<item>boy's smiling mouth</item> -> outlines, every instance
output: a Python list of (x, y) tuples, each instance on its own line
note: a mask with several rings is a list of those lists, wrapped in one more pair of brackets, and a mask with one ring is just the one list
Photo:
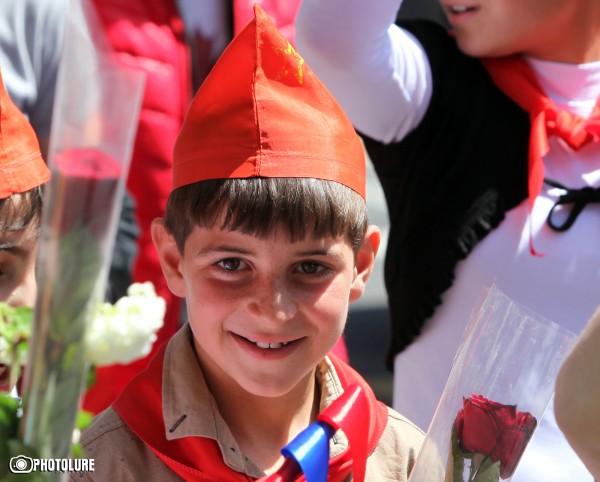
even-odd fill
[(256, 344), (259, 348), (268, 349), (277, 349), (287, 345), (290, 342), (283, 342), (273, 343), (261, 342), (252, 340), (248, 340)]
[(240, 335), (236, 336), (247, 342), (254, 345), (259, 348), (263, 350), (278, 350), (285, 347), (295, 343), (301, 339), (275, 342), (257, 341), (247, 337)]

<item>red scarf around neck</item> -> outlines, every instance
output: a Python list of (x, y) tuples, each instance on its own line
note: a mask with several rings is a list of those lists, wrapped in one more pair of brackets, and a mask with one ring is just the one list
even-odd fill
[[(549, 151), (548, 137), (557, 136), (563, 139), (572, 149), (577, 150), (589, 143), (600, 141), (600, 98), (590, 117), (586, 119), (558, 107), (545, 93), (538, 81), (535, 73), (527, 63), (519, 56), (508, 56), (510, 57), (482, 59), (483, 64), (497, 87), (530, 115), (531, 127), (528, 158), (528, 188), (529, 210), (531, 214), (536, 197), (541, 191), (544, 180), (544, 169), (543, 158)], [(530, 236), (530, 250), (532, 254), (538, 254), (533, 247), (532, 236)]]
[[(112, 405), (115, 410), (134, 433), (172, 470), (187, 481), (198, 482), (243, 482), (254, 481), (252, 477), (234, 471), (224, 464), (217, 441), (200, 437), (186, 437), (170, 441), (166, 439), (162, 405), (162, 375), (165, 350), (168, 343), (165, 343), (153, 359), (146, 370), (137, 375)], [(333, 355), (329, 355), (344, 389), (355, 383), (365, 390), (368, 401), (368, 410), (364, 415), (368, 420), (368, 454), (373, 452), (387, 424), (387, 408), (381, 402), (377, 401), (371, 389), (357, 372)], [(352, 470), (351, 451), (348, 450), (330, 460), (328, 482), (342, 482)], [(302, 476), (299, 481), (305, 480)]]

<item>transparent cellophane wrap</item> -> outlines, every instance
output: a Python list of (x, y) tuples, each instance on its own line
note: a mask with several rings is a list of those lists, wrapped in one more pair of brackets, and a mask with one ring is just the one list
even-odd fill
[(461, 345), (455, 358), (451, 372), (410, 477), (409, 482), (453, 482), (453, 478), (452, 441), (453, 428), (459, 411), (463, 408), (463, 399), (476, 394), (500, 404), (516, 405), (518, 411), (531, 413), (539, 423), (553, 396), (556, 375), (562, 362), (574, 343), (575, 335), (553, 322), (520, 305), (493, 286), (484, 292), (482, 305), (475, 308)]
[(57, 80), (48, 158), (52, 179), (46, 186), (38, 263), (38, 294), (35, 307), (33, 334), (30, 346), (23, 393), (24, 410), (20, 433), (24, 441), (42, 458), (65, 458), (69, 456), (73, 429), (86, 373), (83, 339), (93, 303), (98, 302), (104, 289), (135, 136), (145, 79), (141, 72), (123, 66), (109, 47), (93, 6), (88, 0), (72, 0), (65, 26), (64, 43)]

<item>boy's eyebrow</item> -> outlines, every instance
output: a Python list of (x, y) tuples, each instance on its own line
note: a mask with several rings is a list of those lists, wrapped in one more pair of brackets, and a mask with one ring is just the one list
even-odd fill
[(10, 253), (16, 256), (23, 257), (27, 254), (27, 251), (22, 247), (14, 243), (7, 242), (5, 243), (0, 243), (0, 251), (5, 251)]
[[(223, 252), (235, 254), (239, 254), (248, 255), (252, 253), (251, 251), (241, 248), (224, 245), (220, 245), (216, 246), (213, 246), (200, 249), (197, 253), (197, 255), (202, 255), (209, 254), (217, 252)], [(313, 249), (296, 253), (296, 255), (301, 256), (336, 256), (337, 254), (336, 249), (320, 248), (318, 249)]]
[(336, 250), (332, 249), (323, 248), (321, 249), (317, 249), (304, 251), (297, 253), (298, 255), (303, 256), (335, 256), (338, 254)]
[(216, 246), (211, 246), (201, 249), (197, 251), (196, 255), (200, 255), (209, 254), (217, 252), (223, 252), (239, 254), (251, 254), (250, 250), (246, 250), (241, 248), (224, 245), (218, 245)]

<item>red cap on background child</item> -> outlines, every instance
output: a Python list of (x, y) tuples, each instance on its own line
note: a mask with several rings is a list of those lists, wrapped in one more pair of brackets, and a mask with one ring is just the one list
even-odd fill
[(0, 75), (0, 199), (6, 198), (14, 194), (28, 191), (50, 180), (50, 172), (40, 152), (39, 143), (33, 129), (25, 117), (10, 98), (4, 86)]
[(198, 91), (188, 112), (174, 149), (173, 189), (199, 181), (210, 179), (261, 177), (301, 177), (322, 179), (342, 183), (365, 197), (365, 158), (362, 144), (351, 123), (333, 97), (260, 7), (255, 5), (255, 17), (236, 37), (224, 52)]

